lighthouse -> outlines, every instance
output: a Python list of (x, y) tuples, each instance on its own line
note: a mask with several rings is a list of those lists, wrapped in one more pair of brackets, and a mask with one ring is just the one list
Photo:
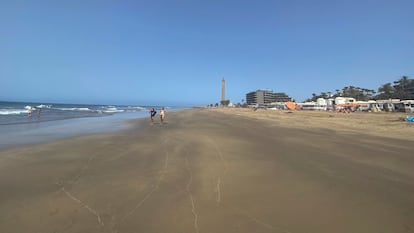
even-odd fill
[(225, 81), (223, 77), (222, 81), (222, 85), (220, 86), (222, 86), (221, 93), (221, 101), (225, 101)]

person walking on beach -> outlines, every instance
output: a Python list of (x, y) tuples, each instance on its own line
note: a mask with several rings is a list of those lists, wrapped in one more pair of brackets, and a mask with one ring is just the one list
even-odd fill
[(164, 123), (165, 116), (165, 112), (164, 107), (163, 107), (160, 112), (161, 125), (162, 124)]
[(157, 112), (156, 111), (154, 108), (151, 108), (150, 113), (151, 123), (152, 125), (154, 123), (154, 119), (153, 119)]

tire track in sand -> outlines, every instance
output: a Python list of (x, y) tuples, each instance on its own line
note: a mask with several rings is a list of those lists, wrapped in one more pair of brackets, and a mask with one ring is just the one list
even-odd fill
[[(125, 221), (128, 218), (136, 212), (136, 210), (140, 208), (153, 194), (153, 193), (159, 189), (160, 184), (164, 178), (165, 174), (166, 174), (169, 162), (169, 151), (164, 148), (165, 155), (164, 164), (164, 165), (159, 172), (159, 176), (155, 185), (153, 185), (152, 189), (145, 195), (143, 199), (142, 199), (137, 203), (133, 209), (132, 209), (125, 215), (121, 218), (121, 222)], [(165, 139), (161, 142), (164, 146), (167, 141), (167, 139)]]
[(215, 191), (217, 193), (216, 202), (219, 203), (221, 202), (222, 198), (221, 199), (222, 194), (221, 187), (222, 181), (226, 175), (228, 171), (228, 167), (227, 162), (225, 159), (221, 150), (217, 144), (213, 139), (209, 138), (208, 139), (208, 140), (212, 146), (213, 146), (217, 154), (218, 158), (218, 160), (222, 163), (223, 169), (222, 173), (218, 175), (216, 184)]
[(86, 210), (97, 218), (97, 221), (100, 226), (104, 227), (105, 225), (103, 221), (100, 216), (99, 212), (91, 207), (83, 201), (76, 197), (70, 192), (65, 188), (65, 183), (72, 185), (72, 186), (78, 183), (81, 178), (85, 172), (89, 169), (90, 165), (95, 158), (99, 154), (95, 153), (90, 156), (88, 160), (80, 170), (76, 176), (70, 180), (66, 182), (62, 181), (57, 181), (57, 185), (61, 186), (60, 190), (59, 191), (63, 192), (68, 198), (82, 206), (82, 208), (86, 209)]
[(189, 176), (189, 178), (188, 182), (186, 186), (186, 191), (189, 196), (191, 204), (191, 211), (194, 217), (194, 229), (196, 233), (199, 233), (198, 222), (198, 215), (196, 210), (195, 203), (192, 192), (191, 191), (191, 187), (193, 180), (193, 175), (188, 158), (188, 152), (187, 150), (187, 155), (185, 158), (185, 162), (186, 168), (188, 172)]
[(234, 208), (235, 211), (239, 214), (245, 217), (251, 221), (262, 227), (276, 232), (287, 233), (294, 233), (279, 226), (272, 225), (261, 220), (253, 216), (252, 216), (241, 209), (237, 208)]

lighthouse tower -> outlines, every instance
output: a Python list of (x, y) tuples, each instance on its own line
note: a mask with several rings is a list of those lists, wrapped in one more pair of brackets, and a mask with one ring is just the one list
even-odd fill
[(223, 77), (222, 82), (221, 97), (221, 101), (225, 101), (225, 81)]

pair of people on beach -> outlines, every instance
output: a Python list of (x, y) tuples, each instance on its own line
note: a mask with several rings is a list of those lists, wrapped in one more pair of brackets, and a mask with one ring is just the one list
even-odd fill
[[(32, 117), (33, 109), (34, 108), (29, 108), (28, 111), (28, 117), (32, 118), (30, 117)], [(42, 109), (43, 108), (38, 108), (37, 111), (37, 116), (40, 117)]]
[[(155, 109), (156, 108), (151, 108), (150, 113), (151, 120), (151, 124), (155, 123), (154, 122), (154, 118), (157, 112)], [(165, 123), (164, 122), (165, 116), (165, 112), (164, 108), (165, 107), (161, 108), (160, 112), (160, 116), (161, 124)]]

